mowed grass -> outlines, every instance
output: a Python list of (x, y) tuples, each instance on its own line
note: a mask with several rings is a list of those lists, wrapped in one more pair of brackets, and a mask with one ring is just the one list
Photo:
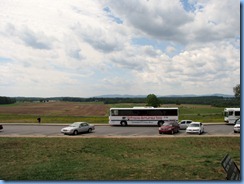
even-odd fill
[[(69, 124), (76, 121), (86, 121), (90, 123), (97, 124), (107, 124), (108, 120), (109, 108), (114, 107), (124, 107), (145, 106), (145, 104), (139, 104), (127, 103), (115, 104), (107, 105), (99, 103), (92, 103), (66, 102), (68, 103), (62, 102), (54, 102), (50, 103), (18, 103), (14, 105), (0, 105), (0, 123), (37, 123), (37, 118), (41, 116), (42, 120), (41, 123), (62, 123)], [(223, 111), (224, 107), (213, 107), (209, 105), (193, 105), (187, 104), (177, 105), (173, 104), (169, 105), (167, 104), (162, 107), (179, 107), (179, 120), (190, 119), (194, 121), (207, 122), (224, 122)]]
[(226, 174), (221, 165), (221, 161), (228, 152), (239, 167), (240, 165), (240, 137), (197, 137), (173, 138), (102, 138), (74, 138), (76, 137), (62, 138), (0, 138), (0, 161), (1, 165), (0, 170), (0, 178), (3, 180), (71, 180), (225, 180)]
[(96, 124), (108, 124), (108, 116), (64, 116), (58, 116), (44, 115), (40, 116), (36, 115), (32, 115), (14, 114), (0, 114), (0, 122), (5, 123), (34, 123), (38, 124), (37, 118), (40, 117), (41, 117), (41, 123), (53, 123), (53, 124), (57, 123), (66, 124), (70, 124), (74, 122), (83, 121)]
[(194, 121), (207, 122), (224, 122), (224, 118), (223, 113), (224, 107), (214, 107), (210, 105), (181, 105), (179, 106), (180, 120), (186, 119), (190, 119)]

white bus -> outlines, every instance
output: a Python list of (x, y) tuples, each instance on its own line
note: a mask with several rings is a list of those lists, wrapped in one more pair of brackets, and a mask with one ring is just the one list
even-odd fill
[(132, 125), (156, 125), (161, 126), (165, 122), (169, 122), (173, 121), (178, 123), (178, 120), (179, 112), (178, 108), (162, 108), (142, 107), (134, 107), (132, 108), (112, 108), (110, 109), (109, 122), (110, 125), (119, 125), (123, 126)]
[(224, 121), (228, 124), (234, 124), (236, 120), (240, 118), (240, 108), (225, 108), (224, 111)]

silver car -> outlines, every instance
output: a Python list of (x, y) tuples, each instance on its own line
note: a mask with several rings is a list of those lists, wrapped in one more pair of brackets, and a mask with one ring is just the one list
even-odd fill
[(237, 119), (235, 122), (234, 129), (234, 133), (235, 133), (239, 132), (240, 134), (240, 119)]
[(200, 122), (193, 122), (189, 124), (189, 125), (186, 129), (186, 133), (196, 133), (200, 135), (201, 134), (204, 132), (204, 127), (202, 123)]
[(185, 129), (190, 125), (188, 124), (192, 123), (192, 120), (183, 120), (179, 122), (180, 129)]
[(68, 134), (70, 134), (77, 135), (78, 133), (87, 132), (91, 133), (94, 129), (95, 131), (95, 126), (86, 122), (75, 122), (67, 127), (61, 129), (61, 133)]

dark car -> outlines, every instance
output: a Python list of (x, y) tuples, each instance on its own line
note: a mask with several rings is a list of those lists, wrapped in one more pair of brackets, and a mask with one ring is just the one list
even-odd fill
[(159, 129), (159, 134), (165, 133), (169, 133), (173, 134), (179, 132), (180, 128), (179, 124), (176, 122), (165, 122)]
[(1, 126), (0, 124), (0, 130), (4, 129), (3, 128), (2, 124)]

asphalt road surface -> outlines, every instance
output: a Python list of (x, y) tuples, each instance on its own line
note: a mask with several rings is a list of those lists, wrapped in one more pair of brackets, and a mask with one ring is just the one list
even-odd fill
[(211, 125), (205, 125), (204, 127), (205, 132), (201, 135), (195, 134), (186, 134), (184, 130), (180, 130), (180, 132), (172, 135), (170, 134), (158, 134), (158, 127), (154, 126), (129, 126), (125, 127), (117, 126), (99, 125), (95, 126), (95, 130), (91, 133), (83, 133), (76, 136), (63, 135), (60, 131), (66, 125), (27, 125), (7, 124), (3, 124), (3, 130), (0, 130), (0, 137), (126, 137), (171, 137), (194, 136), (240, 136), (240, 133), (233, 133), (233, 125), (227, 125), (223, 124), (215, 125), (217, 124)]

